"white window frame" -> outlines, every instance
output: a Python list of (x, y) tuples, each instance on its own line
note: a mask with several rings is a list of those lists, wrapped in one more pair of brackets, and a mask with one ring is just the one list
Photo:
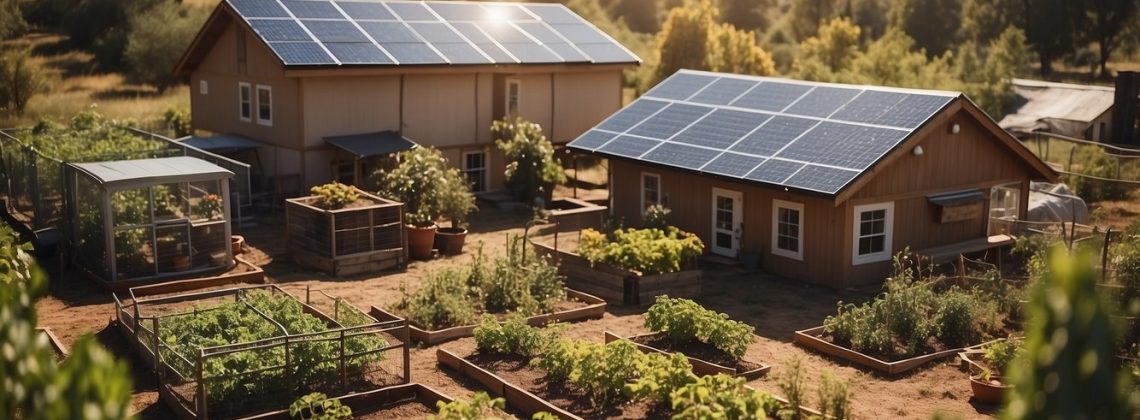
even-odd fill
[[(879, 203), (855, 206), (853, 213), (853, 224), (852, 261), (853, 265), (858, 265), (891, 260), (892, 256), (893, 220), (894, 218), (894, 202), (887, 202), (885, 203)], [(866, 212), (884, 210), (884, 228), (883, 233), (884, 237), (883, 250), (878, 252), (860, 255), (859, 250), (859, 241), (861, 237), (861, 214)]]
[[(466, 174), (472, 171), (477, 170), (483, 171), (482, 172), (483, 189), (478, 191), (472, 189), (472, 193), (479, 193), (486, 192), (489, 187), (489, 154), (483, 150), (464, 151), (462, 155), (463, 163), (464, 178), (466, 181)], [(483, 155), (483, 168), (471, 168), (467, 166), (468, 162), (467, 157), (471, 155), (477, 155), (475, 154)]]
[[(251, 122), (254, 110), (253, 89), (249, 82), (239, 82), (239, 119), (244, 122)], [(249, 115), (243, 115), (242, 105), (245, 105), (248, 104)], [(243, 91), (250, 95), (246, 98), (242, 98)]]
[[(256, 87), (256, 108), (255, 112), (257, 116), (257, 123), (266, 126), (273, 126), (273, 115), (274, 113), (272, 105), (272, 87), (267, 85), (262, 85), (258, 84)], [(262, 118), (261, 113), (261, 96), (260, 94), (262, 90), (268, 92), (269, 98), (268, 104), (269, 110), (269, 118), (267, 119)]]
[[(772, 209), (772, 234), (771, 253), (780, 256), (800, 261), (803, 261), (804, 240), (804, 204), (774, 199)], [(780, 208), (797, 211), (799, 215), (797, 227), (798, 231), (797, 242), (798, 246), (796, 251), (787, 250), (779, 247), (779, 226), (780, 222), (779, 217), (779, 212)]]
[[(521, 80), (517, 78), (507, 78), (505, 86), (504, 112), (506, 116), (513, 116), (518, 115), (521, 109)], [(515, 86), (514, 108), (512, 111), (511, 107), (512, 96), (511, 94), (512, 86)]]
[(209, 89), (209, 84), (207, 80), (203, 79), (202, 79), (200, 80), (199, 81), (199, 94), (202, 95), (208, 95)]
[[(640, 179), (640, 211), (643, 215), (648, 206), (662, 203), (662, 184), (660, 175), (656, 173), (646, 172), (641, 172)], [(656, 189), (656, 202), (647, 202), (646, 197), (646, 185), (645, 181), (648, 176), (656, 179), (657, 186)]]

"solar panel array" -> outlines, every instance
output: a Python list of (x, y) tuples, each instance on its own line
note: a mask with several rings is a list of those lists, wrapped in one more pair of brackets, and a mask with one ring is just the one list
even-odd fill
[(594, 63), (631, 63), (640, 61), (637, 57), (607, 35), (560, 4), (445, 2), (288, 0), (226, 0), (286, 65), (384, 65), (439, 64)]
[(831, 194), (838, 192), (913, 133), (916, 129), (950, 103), (958, 95), (936, 91), (925, 92), (807, 82), (682, 70), (568, 145), (572, 148), (730, 177)]

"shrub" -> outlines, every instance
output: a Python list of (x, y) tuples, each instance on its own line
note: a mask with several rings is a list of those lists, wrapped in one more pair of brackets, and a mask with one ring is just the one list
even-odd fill
[(764, 419), (770, 414), (774, 414), (782, 408), (782, 404), (769, 394), (745, 387), (745, 379), (736, 378), (723, 374), (718, 374), (703, 377), (672, 392), (671, 397), (674, 418), (689, 419), (719, 418), (736, 419)]
[(204, 7), (185, 5), (181, 2), (169, 1), (162, 1), (143, 12), (131, 17), (130, 28), (125, 38), (125, 49), (120, 52), (128, 65), (129, 74), (133, 80), (154, 86), (163, 91), (177, 81), (170, 74), (209, 15), (210, 9)]
[(786, 397), (791, 407), (798, 407), (804, 404), (807, 390), (805, 382), (806, 378), (803, 365), (803, 361), (800, 357), (796, 356), (784, 362), (784, 373), (779, 376), (777, 385)]
[[(1119, 177), (1119, 163), (1117, 158), (1108, 154), (1102, 149), (1096, 146), (1080, 147), (1075, 158), (1080, 169), (1074, 168), (1074, 172), (1088, 176), (1113, 180)], [(1091, 202), (1106, 200), (1118, 200), (1127, 198), (1128, 190), (1123, 183), (1116, 181), (1108, 181), (1082, 176), (1074, 175), (1072, 180), (1073, 188), (1080, 197)]]
[(468, 188), (457, 170), (450, 167), (440, 151), (432, 147), (417, 147), (410, 150), (400, 152), (396, 156), (398, 165), (391, 169), (379, 169), (373, 174), (373, 178), (379, 185), (380, 195), (392, 198), (403, 203), (405, 207), (405, 216), (408, 222), (415, 225), (429, 225), (438, 220), (444, 210), (443, 197), (448, 194), (450, 188)]
[(474, 393), (470, 401), (457, 400), (447, 403), (440, 401), (436, 402), (438, 414), (428, 417), (433, 420), (491, 420), (505, 418), (501, 410), (505, 410), (505, 400), (502, 398), (496, 398), (492, 399), (487, 393), (480, 391)]
[(655, 332), (664, 333), (674, 341), (696, 340), (713, 346), (737, 358), (742, 357), (751, 343), (755, 342), (754, 327), (740, 322), (730, 320), (727, 315), (706, 309), (692, 300), (680, 298), (670, 298), (666, 295), (657, 296), (656, 303), (645, 313), (645, 326)]
[(173, 133), (175, 137), (179, 138), (191, 135), (193, 132), (190, 113), (184, 109), (169, 108), (164, 114), (163, 120), (167, 128)]
[(402, 289), (404, 296), (396, 307), (406, 314), (411, 322), (430, 329), (437, 329), (473, 323), (476, 319), (477, 304), (475, 299), (470, 296), (465, 274), (457, 268), (449, 268), (429, 273), (425, 277), (420, 289), (412, 295)]
[(817, 392), (819, 406), (820, 418), (826, 418), (830, 417), (838, 420), (847, 419), (850, 408), (849, 382), (835, 377), (834, 373), (828, 370), (821, 375)]
[(939, 297), (940, 305), (934, 318), (937, 320), (940, 332), (939, 337), (946, 344), (957, 347), (974, 342), (978, 336), (975, 321), (978, 314), (978, 304), (975, 297), (960, 290), (956, 286)]
[(31, 59), (30, 49), (13, 47), (0, 52), (0, 110), (7, 110), (19, 115), (23, 113), (29, 100), (34, 96), (46, 90), (48, 86), (42, 66)]
[(347, 185), (334, 181), (329, 183), (311, 188), (310, 192), (316, 196), (314, 203), (316, 206), (325, 209), (338, 209), (354, 202), (360, 198), (360, 195), (354, 186)]
[(302, 420), (344, 420), (354, 418), (350, 407), (342, 405), (340, 401), (336, 399), (330, 399), (323, 393), (316, 392), (308, 394), (299, 398), (292, 403), (289, 408), (289, 414), (291, 418)]
[(537, 356), (545, 353), (559, 337), (560, 328), (544, 329), (530, 326), (522, 316), (513, 316), (503, 323), (499, 323), (493, 316), (485, 315), (480, 325), (474, 329), (474, 337), (478, 350), (486, 352), (512, 354), (530, 357)]
[(448, 171), (455, 171), (455, 175), (449, 175), (444, 178), (451, 182), (460, 181), (455, 185), (448, 185), (443, 188), (440, 194), (440, 211), (442, 215), (450, 219), (452, 229), (466, 226), (466, 219), (469, 214), (478, 210), (475, 202), (476, 198), (472, 192), (470, 184), (458, 173), (458, 169), (449, 167)]
[(529, 203), (535, 198), (539, 188), (545, 185), (566, 182), (562, 166), (554, 157), (554, 149), (552, 143), (546, 138), (538, 124), (515, 117), (507, 119), (492, 122), (492, 130), (496, 136), (496, 145), (503, 153), (508, 163), (505, 172), (507, 186), (517, 200)]
[(983, 358), (988, 366), (999, 372), (1004, 372), (1011, 362), (1018, 357), (1021, 350), (1022, 344), (1019, 339), (1010, 338), (990, 344), (984, 349)]
[(666, 230), (669, 226), (668, 219), (671, 213), (671, 210), (659, 204), (649, 206), (644, 212), (643, 219), (644, 228), (649, 229), (653, 229)]
[(639, 375), (636, 381), (626, 385), (625, 391), (635, 399), (651, 399), (656, 401), (665, 402), (669, 401), (672, 391), (683, 387), (697, 380), (697, 376), (692, 373), (692, 366), (685, 355), (677, 353), (667, 355), (656, 353), (651, 353), (639, 358), (635, 362)]
[(490, 274), (480, 276), (483, 280), (479, 286), (485, 309), (496, 312), (506, 312), (515, 311), (528, 315), (552, 311), (554, 303), (565, 299), (564, 277), (559, 274), (556, 267), (544, 258), (539, 258), (532, 253), (526, 254), (522, 247), (522, 237), (510, 236), (507, 240), (507, 253), (505, 257), (496, 259), (492, 265)]
[(601, 262), (609, 263), (624, 269), (636, 271), (648, 275), (681, 271), (683, 263), (696, 258), (702, 253), (704, 245), (696, 235), (670, 226), (667, 230), (651, 229), (619, 229), (613, 232), (612, 240), (591, 229), (583, 230), (578, 253), (594, 264)]

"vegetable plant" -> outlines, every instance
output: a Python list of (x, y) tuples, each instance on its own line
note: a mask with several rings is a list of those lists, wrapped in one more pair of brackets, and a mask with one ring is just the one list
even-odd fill
[(685, 263), (696, 258), (703, 252), (704, 244), (696, 235), (673, 227), (669, 227), (664, 230), (656, 229), (617, 229), (608, 237), (597, 231), (590, 229), (583, 229), (579, 243), (578, 253), (593, 264), (605, 262), (627, 270), (633, 270), (645, 275), (676, 272), (680, 271)]
[(317, 207), (328, 210), (335, 209), (339, 209), (359, 199), (360, 195), (354, 186), (346, 185), (335, 181), (323, 185), (311, 187), (310, 192), (316, 196), (314, 203)]
[(723, 374), (717, 374), (703, 377), (672, 392), (671, 397), (675, 419), (699, 419), (714, 418), (737, 419), (767, 419), (769, 414), (779, 412), (783, 405), (769, 394), (745, 387), (745, 379), (736, 378)]
[(457, 168), (449, 168), (448, 172), (456, 172), (443, 178), (449, 183), (442, 188), (439, 198), (441, 214), (449, 219), (452, 228), (461, 228), (466, 226), (467, 216), (471, 213), (478, 210), (475, 197), (471, 190), (471, 186), (466, 181), (459, 173)]
[(443, 198), (449, 188), (465, 185), (458, 171), (449, 167), (447, 161), (439, 150), (432, 147), (418, 147), (400, 152), (395, 156), (398, 163), (395, 168), (377, 170), (372, 177), (379, 185), (380, 194), (402, 202), (405, 207), (405, 216), (409, 223), (418, 226), (429, 226), (439, 219), (444, 210)]
[(484, 315), (481, 323), (473, 332), (477, 347), (480, 351), (496, 353), (514, 354), (531, 357), (540, 355), (546, 352), (559, 337), (560, 329), (554, 328), (541, 329), (530, 326), (523, 317), (517, 315), (509, 318), (504, 323), (499, 323), (493, 316)]
[(652, 331), (665, 334), (675, 342), (695, 340), (711, 345), (738, 359), (744, 355), (748, 345), (755, 342), (754, 327), (731, 319), (725, 314), (706, 309), (692, 300), (680, 298), (671, 298), (666, 295), (656, 297), (656, 302), (645, 314), (645, 326)]
[(471, 401), (457, 400), (446, 403), (442, 401), (437, 401), (438, 414), (429, 417), (433, 420), (493, 420), (507, 418), (502, 411), (505, 407), (505, 399), (500, 397), (492, 399), (487, 393), (480, 391), (473, 393)]
[(294, 401), (289, 408), (289, 414), (291, 418), (301, 420), (345, 420), (353, 418), (353, 416), (351, 408), (343, 405), (338, 399), (330, 399), (323, 393), (315, 392), (303, 396)]

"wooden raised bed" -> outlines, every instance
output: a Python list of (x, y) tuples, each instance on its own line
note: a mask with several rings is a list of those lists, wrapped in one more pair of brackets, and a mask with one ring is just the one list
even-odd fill
[(566, 232), (576, 232), (587, 228), (597, 230), (603, 228), (603, 221), (608, 207), (573, 198), (560, 198), (550, 202), (547, 208), (549, 212), (547, 218), (552, 224), (549, 228), (543, 227), (544, 232), (551, 230), (555, 233)]
[[(692, 370), (697, 376), (713, 375), (721, 373), (732, 376), (741, 377), (747, 380), (752, 380), (764, 376), (771, 370), (771, 366), (766, 364), (751, 362), (760, 366), (759, 368), (741, 372), (732, 367), (728, 367), (686, 355), (692, 366)], [(658, 353), (668, 355), (672, 353), (670, 352), (636, 342), (634, 339), (644, 337), (653, 337), (659, 335), (659, 333), (644, 334), (630, 337), (621, 337), (608, 331), (604, 331), (604, 341), (607, 343), (617, 340), (627, 340), (636, 345), (638, 349), (644, 353)]]
[[(350, 394), (334, 398), (353, 410), (354, 417), (367, 416), (373, 412), (409, 403), (420, 403), (435, 411), (437, 402), (452, 403), (452, 398), (430, 387), (417, 383), (408, 383), (365, 392)], [(291, 419), (288, 409), (284, 409), (242, 418), (246, 420), (284, 420)]]
[(94, 280), (107, 290), (113, 293), (123, 293), (131, 289), (148, 288), (154, 288), (154, 290), (166, 290), (155, 293), (163, 293), (193, 290), (229, 284), (244, 283), (265, 283), (264, 269), (245, 260), (235, 254), (234, 261), (234, 266), (198, 274), (199, 277), (177, 280), (164, 281), (152, 278), (144, 279), (108, 281), (98, 277), (85, 270), (81, 270), (85, 275)]
[(604, 263), (592, 264), (583, 257), (576, 254), (531, 241), (536, 253), (550, 258), (558, 264), (559, 272), (567, 277), (567, 286), (602, 298), (609, 302), (630, 305), (652, 304), (657, 296), (667, 295), (671, 297), (698, 298), (701, 294), (702, 271), (698, 269), (652, 275), (643, 275), (637, 272), (623, 269)]
[(934, 361), (954, 356), (964, 348), (949, 349), (933, 353), (892, 362), (888, 362), (853, 350), (830, 343), (822, 339), (823, 325), (811, 329), (796, 331), (794, 337), (794, 343), (807, 347), (821, 353), (846, 360), (859, 365), (887, 375), (895, 375), (909, 371)]
[(286, 199), (286, 216), (287, 253), (297, 264), (337, 276), (373, 273), (404, 265), (407, 261), (406, 242), (403, 220), (403, 204), (360, 191), (360, 198), (354, 203), (338, 210), (328, 210), (313, 206), (316, 196)]
[(36, 330), (47, 338), (50, 346), (52, 347), (53, 353), (57, 362), (62, 362), (69, 355), (69, 351), (66, 346), (62, 344), (62, 343), (54, 333), (50, 327), (37, 327)]
[[(567, 288), (566, 292), (568, 297), (584, 302), (588, 306), (553, 313), (536, 315), (527, 318), (528, 324), (534, 326), (542, 326), (552, 322), (568, 322), (601, 318), (606, 311), (606, 302), (598, 297)], [(473, 331), (478, 325), (468, 325), (452, 327), (439, 330), (426, 330), (409, 322), (411, 339), (431, 346), (461, 338), (473, 336)], [(370, 312), (371, 316), (381, 322), (396, 320), (402, 320), (403, 318), (372, 305)]]

